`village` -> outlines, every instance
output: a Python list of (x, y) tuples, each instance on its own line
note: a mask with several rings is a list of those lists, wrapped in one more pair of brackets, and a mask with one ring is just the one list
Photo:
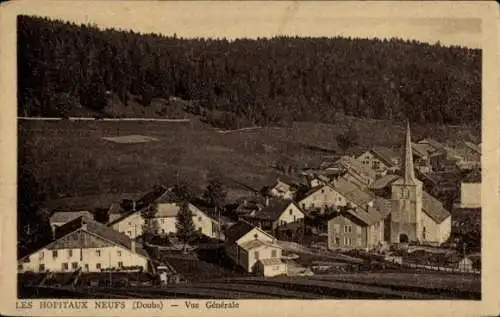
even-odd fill
[(20, 283), (25, 286), (67, 286), (83, 290), (90, 288), (124, 288), (153, 285), (168, 289), (173, 285), (257, 277), (279, 282), (283, 278), (327, 276), (339, 272), (429, 272), (479, 275), (481, 264), (479, 231), (481, 207), (481, 144), (466, 142), (449, 146), (431, 139), (412, 140), (409, 122), (399, 151), (382, 147), (373, 147), (358, 154), (344, 155), (315, 167), (284, 174), (258, 191), (239, 197), (230, 202), (223, 202), (222, 185), (217, 182), (210, 184), (205, 197), (192, 196), (185, 188), (168, 184), (162, 184), (139, 196), (117, 201), (98, 210), (62, 208), (51, 211), (50, 222), (54, 238), (49, 244), (17, 259)]

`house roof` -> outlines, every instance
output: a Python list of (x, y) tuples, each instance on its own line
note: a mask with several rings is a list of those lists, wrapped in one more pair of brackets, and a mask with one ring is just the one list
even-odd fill
[(470, 173), (466, 175), (462, 182), (465, 183), (481, 183), (482, 176), (480, 170), (475, 170)]
[(235, 242), (249, 232), (255, 228), (261, 231), (265, 234), (269, 235), (260, 229), (243, 220), (241, 220), (229, 228), (225, 236), (226, 237), (226, 241), (231, 244)]
[(367, 177), (371, 179), (375, 179), (376, 175), (375, 171), (369, 167), (363, 164), (354, 158), (348, 156), (344, 156), (335, 162), (334, 166), (341, 166), (349, 171), (353, 171), (365, 177)]
[(366, 210), (360, 209), (355, 210), (350, 208), (344, 208), (337, 216), (342, 216), (353, 217), (357, 219), (366, 225), (370, 226), (384, 219), (387, 215), (379, 211), (375, 207), (370, 207)]
[(423, 191), (422, 196), (422, 210), (432, 219), (437, 223), (441, 223), (451, 215), (444, 207), (440, 201), (435, 198), (425, 191)]
[(412, 143), (412, 150), (413, 154), (415, 154), (420, 157), (425, 157), (429, 155), (429, 148), (426, 144)]
[(293, 201), (289, 200), (285, 200), (278, 199), (274, 200), (270, 200), (269, 205), (260, 210), (257, 210), (254, 215), (253, 218), (268, 220), (273, 220), (271, 221), (277, 220), (290, 204), (294, 204), (295, 205)]
[(362, 189), (351, 182), (344, 179), (340, 179), (335, 182), (334, 189), (341, 194), (348, 200), (363, 208), (365, 204), (375, 199), (375, 194), (367, 189)]
[(369, 151), (373, 154), (378, 158), (383, 161), (386, 165), (391, 167), (396, 166), (395, 160), (399, 159), (399, 155), (391, 149), (386, 147), (377, 146), (372, 148)]
[[(105, 225), (92, 220), (86, 219), (82, 216), (81, 216), (65, 224), (57, 229), (55, 235), (55, 240), (42, 247), (43, 248), (47, 247), (65, 236), (74, 232), (78, 230), (82, 230), (91, 234), (98, 236), (115, 244), (131, 250), (133, 241), (126, 235), (120, 232), (114, 230)], [(136, 252), (144, 257), (148, 257), (147, 252), (139, 246), (140, 247), (136, 247)]]
[(395, 174), (387, 174), (376, 180), (375, 181), (370, 187), (373, 189), (382, 189), (386, 187), (399, 178), (399, 176)]
[(317, 185), (319, 186), (315, 186), (306, 191), (305, 193), (301, 194), (301, 196), (300, 200), (302, 200), (308, 197), (319, 190), (323, 188), (328, 186), (329, 188), (329, 185)]
[(420, 144), (427, 144), (431, 146), (436, 151), (443, 151), (445, 150), (445, 146), (441, 143), (431, 138), (426, 138), (419, 141), (417, 142)]
[(137, 210), (133, 210), (122, 214), (118, 216), (111, 217), (111, 213), (109, 221), (107, 225), (110, 226), (122, 221), (127, 218), (135, 214), (139, 213), (141, 212)]
[(259, 262), (263, 264), (261, 265), (267, 266), (280, 265), (284, 263), (280, 258), (269, 258), (267, 259), (260, 259)]
[(50, 218), (50, 222), (53, 223), (66, 223), (79, 217), (85, 217), (83, 218), (92, 220), (94, 215), (90, 212), (85, 210), (83, 211), (65, 211), (67, 212), (59, 211), (54, 213)]

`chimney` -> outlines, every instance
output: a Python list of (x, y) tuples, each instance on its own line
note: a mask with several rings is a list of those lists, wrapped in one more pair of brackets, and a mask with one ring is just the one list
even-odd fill
[(134, 253), (136, 253), (136, 241), (132, 239), (131, 242), (131, 251)]

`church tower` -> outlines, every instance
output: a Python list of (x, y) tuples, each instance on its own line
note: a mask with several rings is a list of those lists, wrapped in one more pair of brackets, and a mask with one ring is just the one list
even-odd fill
[(413, 162), (413, 156), (412, 152), (410, 128), (409, 123), (407, 123), (406, 133), (404, 141), (400, 173), (400, 177), (392, 184), (391, 193), (391, 199), (392, 207), (390, 217), (390, 242), (393, 243), (416, 241), (422, 240), (421, 224), (422, 204), (422, 182), (415, 177)]

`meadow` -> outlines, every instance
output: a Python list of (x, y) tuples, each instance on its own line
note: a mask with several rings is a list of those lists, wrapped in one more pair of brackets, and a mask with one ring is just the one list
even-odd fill
[[(343, 154), (335, 140), (337, 136), (353, 126), (359, 135), (359, 149), (379, 145), (397, 147), (401, 142), (404, 131), (403, 124), (386, 121), (340, 117), (335, 124), (325, 124), (306, 122), (297, 122), (281, 127), (267, 127), (223, 133), (194, 119), (190, 123), (176, 122), (95, 121), (38, 121), (18, 120), (19, 168), (34, 175), (40, 189), (51, 199), (101, 194), (134, 193), (147, 191), (155, 184), (174, 184), (180, 181), (191, 185), (201, 191), (211, 170), (215, 170), (222, 176), (230, 195), (242, 194), (246, 189), (242, 184), (258, 190), (279, 176), (279, 171), (275, 168), (278, 160), (286, 158), (299, 167), (317, 167), (321, 161), (333, 156)], [(480, 129), (476, 127), (450, 126), (413, 126), (412, 131), (414, 139), (430, 136), (451, 141), (463, 139), (479, 142)], [(135, 134), (155, 141), (135, 143), (116, 143), (103, 138), (125, 137)]]

